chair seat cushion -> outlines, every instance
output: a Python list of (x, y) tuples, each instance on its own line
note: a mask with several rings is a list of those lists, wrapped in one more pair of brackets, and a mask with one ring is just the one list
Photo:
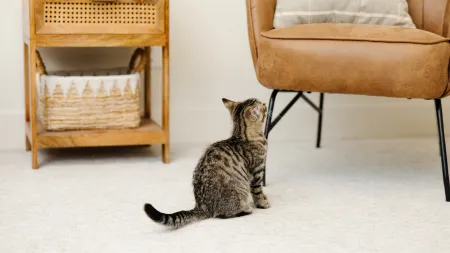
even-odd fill
[(399, 27), (371, 25), (339, 24), (307, 24), (272, 30), (262, 33), (258, 53), (257, 73), (259, 81), (266, 87), (272, 89), (367, 95), (377, 96), (432, 99), (447, 95), (450, 48), (449, 39), (440, 36), (423, 30)]

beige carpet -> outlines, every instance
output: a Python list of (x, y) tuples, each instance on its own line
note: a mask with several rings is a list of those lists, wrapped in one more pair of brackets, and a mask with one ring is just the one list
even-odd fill
[(445, 202), (437, 142), (437, 138), (412, 140), (324, 142), (324, 148), (315, 150), (312, 143), (272, 143), (269, 149), (267, 194), (272, 206), (269, 210), (256, 210), (253, 215), (231, 220), (207, 220), (173, 232), (155, 224), (146, 217), (142, 209), (144, 202), (150, 202), (162, 211), (169, 212), (192, 208), (193, 198), (190, 181), (192, 171), (205, 145), (179, 145), (173, 147), (173, 162), (167, 166), (160, 163), (159, 147), (153, 147), (151, 152), (143, 148), (127, 148), (60, 150), (42, 153), (42, 168), (36, 172), (30, 169), (30, 154), (20, 151), (1, 151), (0, 156), (0, 253), (25, 253), (43, 252), (47, 253), (172, 252), (354, 252), (393, 252), (397, 253), (450, 252), (450, 203)]

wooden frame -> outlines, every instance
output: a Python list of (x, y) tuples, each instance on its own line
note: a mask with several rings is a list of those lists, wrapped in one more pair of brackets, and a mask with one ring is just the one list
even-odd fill
[[(151, 33), (150, 31), (135, 33), (138, 29), (130, 29), (128, 33), (119, 33), (107, 29), (100, 33), (91, 33), (89, 29), (83, 33), (70, 32), (66, 33), (58, 28), (53, 29), (49, 28), (49, 34), (38, 33), (35, 31), (42, 28), (37, 22), (40, 9), (34, 8), (37, 4), (42, 4), (43, 0), (23, 0), (24, 28), (24, 70), (25, 122), (25, 144), (26, 150), (32, 152), (32, 168), (38, 169), (38, 150), (42, 148), (54, 148), (77, 147), (145, 145), (162, 144), (162, 159), (164, 163), (169, 163), (169, 153), (170, 149), (169, 140), (169, 51), (169, 0), (130, 0), (110, 0), (121, 2), (157, 2), (163, 17), (161, 21), (163, 25), (157, 32)], [(48, 132), (44, 130), (37, 119), (36, 61), (36, 56), (35, 52), (37, 47), (144, 47), (148, 58), (144, 81), (145, 105), (145, 114), (140, 127), (136, 129), (124, 130), (104, 130), (82, 131)], [(162, 62), (162, 127), (155, 123), (151, 118), (151, 63), (150, 55), (152, 46), (161, 46), (163, 51)], [(99, 0), (65, 0), (75, 2), (102, 2)], [(50, 0), (54, 1), (64, 1), (62, 0)]]

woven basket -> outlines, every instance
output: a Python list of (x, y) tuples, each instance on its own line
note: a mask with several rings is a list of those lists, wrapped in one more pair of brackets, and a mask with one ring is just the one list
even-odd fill
[(116, 69), (94, 72), (71, 72), (67, 73), (59, 72), (48, 74), (38, 51), (37, 53), (37, 83), (39, 99), (39, 117), (42, 124), (47, 131), (109, 129), (137, 128), (140, 124), (140, 91), (141, 82), (140, 73), (145, 67), (145, 51), (139, 48), (134, 52), (128, 69)]

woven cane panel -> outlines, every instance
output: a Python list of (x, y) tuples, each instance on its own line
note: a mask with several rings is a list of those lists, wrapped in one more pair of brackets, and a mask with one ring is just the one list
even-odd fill
[(158, 12), (154, 4), (122, 3), (96, 3), (74, 2), (45, 2), (44, 7), (44, 23), (47, 24), (136, 24), (155, 25), (156, 23)]

